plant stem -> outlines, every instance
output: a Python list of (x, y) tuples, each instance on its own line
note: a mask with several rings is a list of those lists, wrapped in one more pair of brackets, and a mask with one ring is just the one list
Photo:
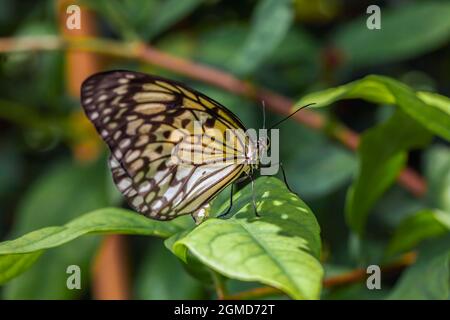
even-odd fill
[(212, 276), (214, 283), (214, 285), (218, 301), (219, 300), (224, 300), (224, 298), (228, 295), (226, 285), (224, 280), (225, 280), (221, 275), (216, 272), (212, 270), (211, 271)]
[[(271, 111), (283, 115), (290, 114), (294, 105), (294, 100), (262, 87), (256, 86), (247, 81), (241, 80), (226, 72), (163, 52), (140, 42), (123, 42), (97, 38), (84, 37), (65, 39), (55, 36), (40, 36), (42, 37), (0, 38), (0, 53), (45, 50), (67, 49), (93, 52), (112, 56), (137, 60), (158, 66), (171, 71), (215, 86), (236, 94), (256, 100), (264, 102)], [(342, 124), (329, 126), (329, 120), (323, 115), (312, 110), (305, 109), (295, 115), (293, 119), (309, 127), (326, 133), (350, 149), (355, 150), (359, 143), (359, 135)], [(404, 168), (398, 178), (398, 183), (415, 196), (420, 197), (426, 193), (427, 187), (426, 182), (417, 172), (410, 168)]]

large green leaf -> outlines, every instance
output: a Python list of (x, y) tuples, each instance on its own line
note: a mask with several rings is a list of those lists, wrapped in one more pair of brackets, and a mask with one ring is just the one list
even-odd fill
[(113, 208), (104, 208), (85, 214), (78, 218), (62, 226), (55, 226), (43, 228), (26, 234), (21, 237), (14, 240), (6, 241), (0, 243), (0, 255), (4, 255), (22, 253), (28, 253), (59, 246), (86, 234), (123, 234), (148, 235), (166, 238), (176, 233), (184, 230), (183, 224), (180, 224), (178, 219), (166, 222), (153, 220), (131, 211), (123, 209)]
[(240, 75), (245, 75), (253, 71), (274, 51), (281, 42), (288, 31), (293, 20), (293, 11), (291, 7), (291, 0), (261, 0), (255, 9), (252, 19), (252, 24), (250, 32), (241, 49), (239, 49), (236, 55), (231, 62), (231, 70)]
[(430, 139), (430, 134), (414, 120), (400, 111), (397, 111), (387, 122), (372, 128), (363, 134), (358, 150), (359, 164), (358, 172), (354, 182), (349, 190), (346, 203), (346, 213), (347, 221), (351, 228), (360, 234), (363, 233), (368, 213), (375, 203), (389, 186), (394, 182), (400, 171), (405, 165), (407, 157), (407, 151), (412, 148), (421, 146), (427, 143)]
[[(254, 214), (251, 202), (252, 196), (251, 186), (248, 186), (234, 196), (234, 202), (232, 210), (233, 217), (226, 220), (212, 218), (206, 221), (190, 232), (174, 241), (172, 249), (177, 256), (186, 261), (186, 257), (189, 252), (210, 268), (227, 277), (247, 281), (257, 281), (281, 289), (293, 298), (298, 299), (317, 299), (320, 293), (323, 270), (318, 260), (321, 248), (319, 225), (310, 209), (297, 197), (288, 191), (282, 182), (274, 178), (261, 177), (255, 182), (255, 195), (258, 202), (257, 206), (261, 217), (257, 218)], [(228, 206), (228, 201), (224, 201), (220, 213)]]
[[(338, 29), (333, 38), (334, 43), (343, 53), (346, 63), (355, 66), (362, 66), (373, 65), (397, 61), (404, 59), (412, 58), (433, 50), (447, 43), (450, 35), (450, 3), (442, 1), (414, 1), (414, 2), (392, 8), (381, 8), (381, 30), (371, 30), (366, 27), (366, 21), (370, 15), (365, 15)], [(427, 19), (423, 17), (432, 17), (432, 19)]]
[(449, 99), (435, 94), (422, 92), (414, 92), (411, 88), (396, 80), (383, 76), (371, 75), (362, 79), (340, 86), (322, 91), (312, 93), (303, 97), (296, 105), (305, 105), (309, 103), (316, 103), (315, 107), (322, 107), (344, 99), (362, 99), (373, 103), (392, 104), (396, 105), (410, 116), (432, 132), (450, 141), (450, 104)]
[(426, 299), (435, 300), (440, 299), (445, 300), (449, 298), (450, 274), (450, 233), (446, 236), (426, 243), (420, 249), (418, 259), (415, 264), (408, 268), (404, 273), (389, 297), (391, 299)]
[(413, 248), (423, 240), (428, 238), (442, 235), (450, 232), (450, 214), (439, 210), (423, 210), (409, 217), (402, 222), (396, 230), (387, 248), (387, 254), (391, 255), (392, 254), (408, 250)]

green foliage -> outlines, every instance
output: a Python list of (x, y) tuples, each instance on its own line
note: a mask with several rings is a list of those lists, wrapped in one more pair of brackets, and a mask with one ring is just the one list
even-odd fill
[[(449, 299), (450, 170), (450, 132), (449, 63), (450, 7), (448, 1), (411, 1), (381, 5), (381, 30), (366, 29), (367, 14), (359, 2), (288, 0), (231, 1), (173, 0), (119, 0), (79, 1), (83, 8), (93, 9), (96, 36), (91, 45), (80, 44), (79, 51), (102, 52), (95, 64), (107, 69), (121, 68), (161, 75), (187, 84), (229, 107), (250, 128), (262, 128), (261, 98), (267, 97), (267, 126), (281, 119), (282, 114), (272, 114), (284, 97), (298, 101), (293, 108), (313, 101), (320, 119), (302, 114), (314, 130), (291, 119), (280, 126), (280, 157), (290, 186), (305, 202), (296, 197), (274, 178), (257, 178), (255, 194), (261, 218), (253, 216), (250, 187), (238, 183), (229, 220), (214, 218), (229, 206), (229, 187), (211, 203), (209, 219), (197, 227), (188, 215), (169, 222), (154, 221), (119, 207), (124, 201), (112, 182), (104, 157), (91, 161), (103, 152), (81, 113), (78, 98), (70, 97), (68, 89), (81, 69), (69, 72), (66, 48), (54, 52), (48, 36), (60, 36), (63, 28), (52, 0), (36, 4), (26, 1), (0, 1), (0, 33), (4, 38), (0, 60), (0, 240), (0, 296), (6, 299), (69, 299), (90, 297), (90, 273), (102, 234), (118, 233), (150, 237), (127, 236), (132, 297), (143, 299), (215, 299), (220, 288), (227, 296), (266, 285), (280, 289), (287, 297), (298, 299)], [(367, 290), (364, 279), (322, 289), (322, 281), (335, 277), (349, 278), (356, 268), (364, 269), (370, 264), (389, 265), (410, 251), (418, 252), (418, 260), (400, 272), (382, 272), (382, 290)], [(420, 198), (395, 181), (406, 164), (425, 179), (427, 194)], [(167, 70), (157, 63), (144, 64), (138, 42), (180, 58)], [(82, 269), (82, 290), (66, 289), (66, 266), (74, 264)], [(342, 124), (361, 134), (356, 155), (339, 143), (346, 139)], [(16, 37), (34, 37), (30, 50), (7, 52)], [(183, 59), (231, 72), (223, 78), (201, 68), (193, 77), (190, 63)], [(124, 55), (103, 48), (112, 40)], [(260, 86), (277, 93), (273, 95), (263, 90), (256, 95), (252, 88)], [(238, 87), (233, 77), (240, 77), (248, 86)], [(18, 47), (27, 48), (27, 40), (21, 41)], [(214, 79), (205, 84), (195, 80)], [(270, 298), (283, 296), (277, 291)]]
[(240, 49), (231, 63), (231, 70), (240, 75), (245, 75), (255, 70), (278, 46), (288, 31), (293, 19), (293, 13), (291, 9), (291, 0), (261, 0), (255, 9), (252, 19), (252, 26), (249, 35), (242, 48)]
[[(381, 32), (371, 30), (365, 27), (367, 15), (340, 27), (333, 37), (334, 44), (343, 51), (344, 57), (347, 63), (353, 66), (359, 66), (376, 65), (411, 58), (445, 44), (450, 36), (450, 22), (448, 18), (450, 14), (450, 4), (443, 1), (420, 1), (393, 8), (382, 8), (381, 13)], [(431, 20), (423, 17), (433, 17)]]
[[(286, 172), (289, 172), (289, 184), (296, 190), (306, 199), (317, 199), (333, 192), (348, 183), (355, 171), (357, 164), (356, 158), (351, 152), (331, 141), (324, 136), (293, 123), (285, 123), (281, 131), (280, 141), (282, 141), (281, 158)], [(298, 136), (300, 141), (288, 139), (293, 136)]]
[(158, 242), (148, 248), (144, 259), (137, 272), (136, 278), (135, 297), (138, 299), (151, 299), (155, 300), (168, 299), (199, 299), (204, 298), (203, 289), (201, 283), (197, 281), (184, 270), (181, 262), (162, 245)]
[(450, 285), (450, 272), (449, 268), (450, 264), (450, 238), (448, 233), (447, 236), (429, 242), (425, 244), (420, 248), (418, 261), (404, 273), (389, 298), (392, 299), (414, 299), (421, 300), (428, 299), (432, 300), (434, 299), (447, 300), (450, 293), (449, 289)]
[(439, 210), (423, 210), (405, 219), (397, 228), (387, 248), (387, 254), (391, 255), (393, 254), (411, 249), (417, 246), (422, 240), (443, 235), (450, 232), (450, 214)]
[(0, 285), (10, 280), (20, 274), (24, 272), (35, 263), (40, 256), (42, 252), (37, 251), (27, 254), (13, 254), (4, 256), (0, 256)]
[(349, 190), (347, 197), (346, 215), (349, 226), (355, 230), (359, 234), (363, 233), (364, 228), (368, 213), (375, 203), (387, 188), (392, 184), (402, 168), (405, 166), (407, 158), (407, 150), (414, 148), (421, 147), (430, 141), (431, 135), (415, 121), (400, 111), (397, 111), (387, 122), (367, 130), (363, 135), (358, 150), (359, 166), (356, 178)]
[[(187, 249), (202, 262), (216, 271), (228, 277), (245, 281), (258, 281), (278, 288), (284, 291), (294, 298), (301, 299), (317, 299), (320, 292), (322, 273), (322, 269), (318, 261), (320, 249), (319, 227), (314, 216), (308, 207), (296, 197), (288, 192), (281, 181), (271, 178), (260, 178), (255, 185), (257, 199), (261, 199), (257, 206), (262, 218), (254, 217), (253, 209), (251, 205), (251, 191), (249, 186), (235, 196), (232, 211), (233, 217), (227, 220), (209, 219), (191, 232), (176, 240), (171, 247), (174, 253), (182, 259), (186, 260)], [(228, 202), (224, 202), (221, 208), (227, 208)]]
[[(433, 148), (429, 149), (426, 155), (426, 160), (425, 167), (426, 175), (429, 184), (427, 197), (428, 201), (433, 207), (441, 209), (447, 212), (450, 212), (450, 149), (444, 146), (434, 146)], [(450, 102), (446, 105), (450, 107)]]
[[(25, 197), (17, 216), (17, 221), (10, 235), (14, 237), (41, 227), (60, 224), (83, 213), (108, 204), (104, 191), (106, 181), (105, 176), (107, 172), (103, 163), (86, 166), (73, 165), (72, 161), (62, 161), (49, 168), (45, 175), (38, 180), (30, 189)], [(74, 298), (78, 291), (70, 291), (65, 288), (66, 275), (64, 270), (75, 261), (81, 266), (87, 266), (97, 246), (97, 238), (84, 238), (79, 241), (43, 254), (44, 259), (38, 260), (36, 266), (20, 277), (7, 284), (5, 288), (5, 296), (10, 299), (37, 298), (41, 297), (52, 298)], [(20, 257), (15, 263), (15, 268), (8, 271), (11, 277), (25, 271), (41, 254), (28, 255), (12, 256), (13, 261)], [(35, 249), (22, 251), (19, 250), (15, 253), (34, 253), (40, 251)], [(45, 233), (48, 237), (56, 229), (52, 228), (45, 228)], [(38, 238), (28, 238), (29, 244), (33, 246)], [(47, 283), (47, 278), (54, 278), (55, 282)], [(8, 257), (2, 256), (2, 261), (7, 261)], [(86, 179), (89, 179), (90, 183), (86, 185)], [(78, 249), (83, 246), (83, 250)]]
[[(0, 243), (0, 259), (12, 259), (19, 254), (32, 253), (59, 246), (86, 234), (115, 233), (157, 236), (167, 238), (171, 236), (175, 237), (170, 246), (176, 255), (187, 263), (187, 249), (207, 266), (228, 277), (248, 281), (257, 281), (277, 287), (295, 298), (310, 299), (318, 298), (321, 285), (322, 271), (318, 258), (320, 254), (320, 246), (319, 227), (310, 209), (294, 195), (289, 193), (281, 181), (271, 178), (259, 178), (255, 186), (259, 200), (258, 207), (263, 218), (259, 219), (254, 216), (249, 200), (252, 196), (250, 185), (235, 195), (234, 216), (229, 220), (210, 219), (189, 232), (184, 230), (190, 226), (183, 217), (169, 222), (155, 221), (126, 210), (110, 208), (101, 209), (84, 215), (62, 226), (49, 227), (31, 232), (17, 239)], [(17, 267), (4, 277), (10, 278), (25, 270)], [(222, 203), (221, 208), (226, 208), (227, 203)], [(278, 208), (284, 207), (283, 214)]]
[[(384, 76), (378, 76), (372, 75), (359, 80), (334, 88), (309, 94), (303, 97), (296, 105), (305, 105), (313, 102), (317, 104), (313, 107), (322, 107), (343, 99), (362, 99), (371, 102), (381, 104), (395, 104), (404, 112), (435, 134), (440, 136), (450, 142), (450, 110), (448, 98), (423, 92), (414, 92), (412, 89), (398, 81)], [(422, 100), (425, 95), (426, 99)]]

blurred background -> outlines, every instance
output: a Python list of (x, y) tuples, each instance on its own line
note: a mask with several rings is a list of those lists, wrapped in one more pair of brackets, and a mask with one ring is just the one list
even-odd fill
[[(118, 68), (146, 72), (180, 80), (222, 103), (236, 113), (249, 128), (262, 127), (261, 101), (253, 100), (165, 67), (163, 61), (168, 55), (210, 66), (231, 76), (272, 90), (295, 101), (307, 93), (343, 84), (370, 74), (388, 75), (415, 88), (450, 96), (450, 10), (448, 1), (412, 1), (402, 0), (376, 1), (381, 9), (381, 30), (368, 30), (366, 9), (374, 1), (314, 0), (272, 1), (175, 0), (27, 1), (0, 0), (0, 240), (10, 239), (41, 227), (62, 224), (82, 214), (101, 207), (124, 205), (112, 182), (106, 163), (106, 149), (83, 114), (78, 96), (81, 82), (89, 75), (102, 70)], [(157, 239), (127, 236), (88, 236), (46, 252), (30, 270), (0, 288), (1, 297), (5, 299), (105, 299), (109, 298), (168, 299), (215, 298), (214, 290), (188, 274), (178, 260)], [(357, 167), (355, 153), (327, 135), (326, 129), (317, 131), (289, 120), (281, 128), (281, 158), (288, 173), (290, 185), (312, 207), (322, 229), (324, 264), (329, 275), (380, 261), (383, 248), (391, 233), (403, 218), (436, 200), (431, 196), (415, 197), (396, 184), (382, 197), (369, 219), (368, 234), (361, 243), (354, 240), (344, 220), (345, 194)], [(376, 106), (359, 100), (346, 100), (317, 112), (360, 133), (385, 119), (393, 112), (390, 106)], [(443, 171), (436, 171), (444, 163), (450, 164), (450, 150), (445, 142), (436, 138), (429, 147), (410, 153), (408, 164), (426, 178), (429, 185), (447, 190), (446, 205), (450, 209), (450, 180), (438, 180), (450, 172), (450, 165)], [(395, 284), (400, 272), (393, 272), (383, 285), (383, 290), (368, 291), (361, 282), (324, 290), (323, 299), (365, 298), (370, 299), (384, 298), (387, 289)], [(84, 272), (82, 290), (67, 290), (65, 269), (69, 264), (78, 264)], [(67, 28), (67, 7), (75, 3), (81, 7), (81, 30)], [(232, 282), (231, 289), (237, 291), (250, 288), (255, 284)], [(143, 44), (156, 51), (146, 51), (151, 63), (146, 63), (141, 51)], [(268, 113), (268, 124), (281, 118), (280, 114)]]

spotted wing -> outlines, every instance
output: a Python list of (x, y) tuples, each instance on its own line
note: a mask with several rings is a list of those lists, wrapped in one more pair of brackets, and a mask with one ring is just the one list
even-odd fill
[(82, 104), (86, 114), (111, 150), (109, 162), (115, 183), (132, 207), (149, 217), (161, 220), (169, 220), (181, 215), (195, 212), (249, 168), (245, 160), (249, 141), (244, 132), (244, 127), (238, 118), (223, 106), (208, 97), (177, 82), (136, 72), (124, 71), (111, 71), (94, 75), (83, 83), (81, 91)]

